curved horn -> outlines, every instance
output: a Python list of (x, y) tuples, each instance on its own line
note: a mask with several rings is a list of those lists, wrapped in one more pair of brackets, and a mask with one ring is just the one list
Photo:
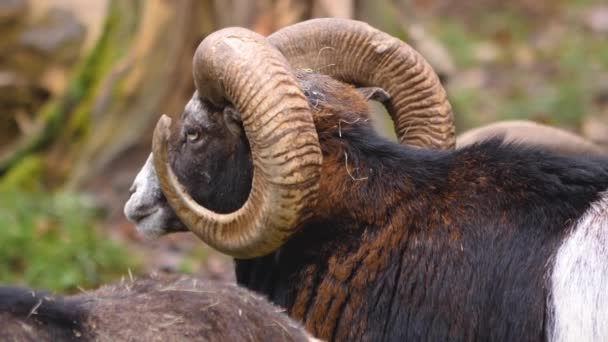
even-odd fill
[(455, 144), (455, 130), (452, 109), (445, 92), (435, 72), (422, 56), (405, 43), (362, 22), (346, 19), (324, 18), (310, 20), (286, 27), (274, 33), (267, 38), (287, 59), (293, 68), (310, 69), (327, 74), (342, 81), (364, 86), (374, 86), (383, 88), (392, 96), (386, 107), (394, 121), (397, 135), (402, 143), (420, 147), (443, 149), (453, 149)]
[(241, 112), (245, 133), (249, 140), (254, 168), (251, 192), (245, 204), (237, 211), (227, 214), (215, 213), (197, 204), (185, 191), (171, 170), (168, 157), (168, 142), (171, 120), (164, 115), (158, 122), (154, 133), (153, 146), (155, 165), (161, 187), (169, 203), (186, 226), (208, 244), (225, 253), (238, 258), (249, 258), (267, 254), (277, 249), (311, 213), (310, 207), (316, 202), (322, 156), (312, 116), (307, 101), (290, 70), (286, 59), (260, 35), (242, 28), (231, 28), (218, 31), (206, 37), (197, 48), (193, 61), (194, 80), (200, 97), (217, 105), (224, 105), (230, 102)]

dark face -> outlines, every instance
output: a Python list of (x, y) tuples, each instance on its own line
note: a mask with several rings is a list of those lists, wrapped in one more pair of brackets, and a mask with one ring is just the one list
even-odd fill
[(180, 121), (173, 132), (170, 141), (170, 157), (172, 168), (182, 184), (188, 189), (194, 200), (209, 209), (221, 213), (228, 213), (236, 210), (245, 202), (250, 190), (253, 169), (251, 163), (249, 146), (240, 121), (240, 115), (231, 107), (217, 108), (200, 100), (196, 93), (187, 105)]
[[(249, 146), (240, 121), (240, 115), (232, 107), (218, 108), (201, 101), (196, 92), (186, 106), (181, 118), (173, 127), (169, 148), (170, 161), (175, 174), (188, 191), (194, 200), (211, 210), (221, 213), (228, 213), (236, 210), (245, 202), (250, 190), (253, 169), (251, 162)], [(126, 217), (135, 224), (141, 233), (148, 236), (158, 236), (170, 232), (187, 230), (179, 220), (162, 195), (150, 155), (150, 157), (137, 176), (131, 189), (132, 194), (124, 209)]]
[[(253, 169), (249, 145), (244, 132), (239, 113), (231, 107), (217, 108), (199, 98), (196, 92), (185, 108), (180, 121), (174, 124), (169, 144), (169, 158), (173, 171), (193, 199), (206, 208), (221, 213), (228, 213), (239, 209), (245, 202), (250, 192)], [(161, 190), (153, 165), (152, 155), (136, 177), (131, 189), (132, 195), (125, 205), (124, 212), (127, 218), (134, 223), (142, 234), (154, 237), (171, 232), (187, 230), (168, 204)], [(312, 111), (330, 113), (366, 113), (368, 109), (366, 101), (370, 99), (385, 101), (389, 96), (380, 88), (363, 88), (355, 92), (345, 85), (326, 76), (308, 73), (297, 74)], [(328, 137), (336, 135), (339, 126), (331, 116), (320, 115), (321, 119), (315, 121), (320, 140), (324, 141)], [(360, 124), (367, 120), (354, 120)]]

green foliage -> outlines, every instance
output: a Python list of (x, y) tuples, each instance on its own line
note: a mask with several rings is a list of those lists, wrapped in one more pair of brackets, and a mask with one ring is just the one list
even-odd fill
[(601, 4), (602, 0), (557, 1), (547, 18), (520, 10), (502, 8), (498, 10), (465, 13), (466, 21), (457, 16), (434, 21), (432, 25), (433, 32), (445, 45), (453, 57), (457, 70), (448, 84), (448, 94), (455, 109), (459, 131), (494, 121), (509, 119), (527, 119), (538, 120), (575, 129), (579, 127), (586, 116), (600, 114), (592, 99), (605, 87), (601, 81), (608, 72), (608, 46), (603, 35), (591, 31), (585, 27), (585, 13), (595, 4)]
[(476, 62), (473, 55), (473, 50), (476, 39), (472, 33), (467, 31), (465, 27), (459, 22), (446, 19), (446, 20), (438, 23), (435, 32), (434, 32), (438, 37), (446, 46), (449, 51), (452, 55), (456, 64), (460, 68), (465, 68), (474, 66)]
[(41, 176), (43, 168), (43, 163), (40, 157), (33, 154), (27, 156), (14, 165), (7, 173), (0, 178), (0, 190), (14, 188), (32, 190), (39, 189)]
[(0, 284), (15, 284), (64, 292), (73, 292), (79, 287), (87, 288), (96, 286), (128, 273), (128, 268), (137, 269), (137, 262), (121, 246), (99, 232), (95, 224), (98, 214), (94, 208), (84, 197), (67, 193), (53, 193), (25, 192), (4, 186), (0, 191), (0, 266)]
[(126, 14), (121, 11), (121, 5), (130, 3), (117, 1), (112, 3), (105, 21), (103, 32), (95, 46), (81, 62), (75, 66), (65, 94), (52, 99), (41, 108), (38, 115), (38, 124), (35, 131), (21, 138), (18, 144), (8, 153), (0, 154), (0, 174), (10, 169), (23, 158), (46, 148), (56, 141), (61, 140), (77, 142), (90, 128), (90, 115), (101, 84), (108, 75), (108, 71), (116, 60), (123, 56), (132, 35), (126, 34), (121, 26), (127, 26), (129, 31), (133, 31), (138, 18), (123, 18)]
[(101, 83), (114, 61), (120, 57), (120, 53), (115, 47), (119, 30), (119, 25), (120, 15), (114, 6), (111, 6), (102, 34), (96, 45), (82, 64), (78, 66), (75, 76), (70, 85), (67, 94), (69, 101), (77, 105), (73, 117), (68, 126), (70, 131), (86, 134), (88, 129), (91, 109)]

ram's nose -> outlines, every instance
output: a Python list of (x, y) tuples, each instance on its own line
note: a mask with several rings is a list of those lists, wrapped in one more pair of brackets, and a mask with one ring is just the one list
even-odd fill
[(137, 175), (132, 185), (129, 190), (130, 196), (123, 209), (124, 214), (128, 220), (136, 224), (158, 211), (161, 205), (161, 193), (157, 178), (153, 166), (152, 155), (151, 153), (146, 162)]

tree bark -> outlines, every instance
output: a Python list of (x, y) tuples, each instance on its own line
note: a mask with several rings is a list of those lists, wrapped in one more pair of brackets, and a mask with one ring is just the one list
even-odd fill
[(155, 122), (161, 113), (173, 115), (180, 113), (184, 103), (192, 95), (191, 59), (198, 43), (205, 35), (213, 30), (212, 7), (209, 2), (190, 0), (167, 1), (163, 0), (143, 1), (139, 15), (141, 19), (126, 53), (108, 71), (89, 109), (90, 131), (83, 143), (76, 151), (74, 168), (67, 186), (73, 188), (80, 186), (105, 168), (112, 160), (145, 137), (148, 137)]
[(228, 26), (248, 27), (262, 34), (267, 35), (280, 28), (314, 16), (329, 16), (352, 17), (355, 11), (354, 0), (342, 0), (338, 2), (315, 0), (302, 1), (288, 0), (230, 0), (226, 1), (214, 0), (148, 0), (109, 0), (103, 32), (89, 53), (75, 69), (66, 92), (50, 100), (28, 126), (28, 134), (21, 137), (11, 146), (0, 153), (0, 175), (30, 155), (42, 156), (44, 170), (41, 175), (45, 183), (54, 186), (64, 186), (72, 190), (81, 188), (93, 179), (111, 168), (113, 162), (139, 144), (149, 146), (154, 125), (160, 114), (179, 115), (194, 90), (191, 72), (191, 60), (197, 45), (210, 32)]

